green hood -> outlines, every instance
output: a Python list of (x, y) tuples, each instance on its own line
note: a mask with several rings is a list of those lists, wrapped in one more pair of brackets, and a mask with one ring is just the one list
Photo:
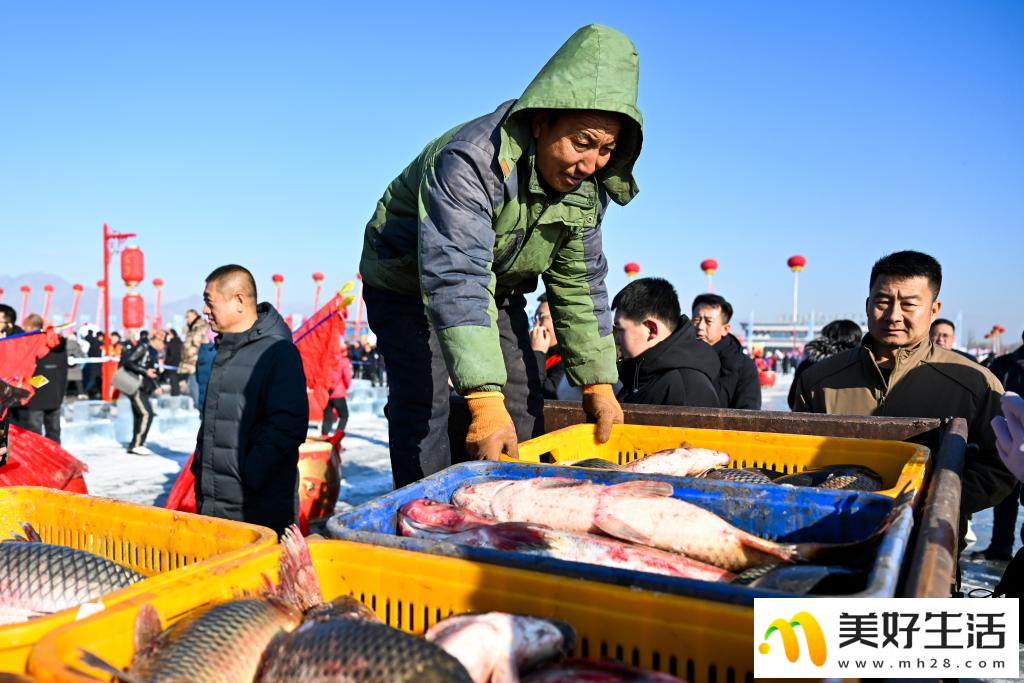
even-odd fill
[(623, 33), (605, 26), (593, 24), (577, 30), (545, 65), (512, 108), (503, 128), (499, 156), (506, 174), (529, 146), (531, 131), (529, 110), (548, 109), (573, 109), (609, 111), (624, 115), (628, 122), (623, 125), (613, 158), (596, 176), (616, 203), (624, 206), (640, 191), (633, 176), (633, 167), (642, 147), (642, 116), (637, 106), (639, 59), (635, 46)]

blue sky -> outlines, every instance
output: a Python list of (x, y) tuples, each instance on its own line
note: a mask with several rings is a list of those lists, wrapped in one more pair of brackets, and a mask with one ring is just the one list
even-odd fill
[(164, 277), (166, 301), (199, 294), (206, 272), (226, 261), (251, 266), (267, 298), (273, 271), (286, 274), (286, 301), (312, 299), (311, 271), (323, 270), (334, 287), (355, 274), (364, 225), (386, 184), (430, 138), (521, 93), (540, 66), (577, 27), (590, 22), (608, 23), (631, 36), (641, 55), (640, 105), (645, 117), (645, 147), (636, 171), (642, 193), (628, 207), (611, 209), (604, 224), (612, 293), (626, 283), (621, 267), (629, 260), (675, 283), (685, 304), (707, 284), (697, 264), (707, 256), (719, 259), (716, 289), (733, 301), (739, 318), (777, 319), (791, 309), (791, 279), (785, 259), (800, 252), (810, 261), (801, 278), (801, 311), (829, 315), (861, 312), (871, 263), (887, 251), (915, 247), (939, 257), (947, 274), (942, 298), (951, 317), (962, 311), (966, 328), (981, 335), (998, 321), (1016, 334), (1024, 325), (1020, 261), (1024, 245), (1024, 4), (1015, 2), (487, 3), (78, 3), (0, 3), (0, 230), (5, 258), (0, 275), (48, 271), (92, 285), (98, 277), (101, 225), (139, 232), (150, 276)]

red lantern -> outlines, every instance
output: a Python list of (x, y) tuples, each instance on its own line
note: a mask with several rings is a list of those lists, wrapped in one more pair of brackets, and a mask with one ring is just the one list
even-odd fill
[(103, 290), (105, 287), (105, 281), (103, 280), (98, 280), (96, 284), (99, 289)]
[(51, 284), (45, 284), (43, 288), (43, 289), (45, 293), (52, 294), (54, 290), (54, 286)]
[(4, 293), (4, 292), (3, 288), (0, 288), (0, 298), (1, 300)]
[(806, 264), (807, 260), (803, 255), (793, 255), (787, 261), (788, 267), (794, 272), (798, 272), (802, 271)]
[(280, 274), (276, 274), (272, 275), (272, 281), (273, 281), (275, 285), (280, 285), (284, 280), (284, 276)]
[(81, 294), (84, 290), (84, 286), (82, 284), (76, 283), (72, 286), (73, 291), (77, 294)]
[(312, 278), (315, 283), (320, 285), (325, 278), (324, 273), (320, 272), (315, 272), (312, 274)]
[(152, 284), (155, 288), (159, 289), (160, 288), (164, 285), (164, 281), (160, 278), (157, 278), (153, 279)]
[(144, 324), (145, 313), (143, 297), (136, 291), (131, 291), (123, 297), (122, 306), (122, 322), (125, 328), (130, 329), (141, 329)]
[(22, 294), (29, 294), (31, 291), (31, 287), (28, 285), (23, 285), (19, 287)]
[(635, 262), (628, 262), (624, 267), (624, 271), (627, 276), (631, 279), (635, 277), (639, 274), (640, 270), (640, 265)]
[(133, 287), (144, 280), (144, 256), (142, 250), (137, 246), (128, 246), (121, 252), (121, 276), (125, 283), (129, 288)]
[(710, 276), (714, 274), (718, 268), (718, 262), (714, 259), (706, 259), (700, 263), (700, 268), (705, 274)]

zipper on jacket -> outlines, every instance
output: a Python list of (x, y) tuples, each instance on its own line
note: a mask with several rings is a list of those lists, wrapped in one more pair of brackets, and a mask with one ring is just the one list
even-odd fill
[(634, 394), (638, 393), (639, 389), (639, 378), (640, 368), (644, 359), (642, 358), (637, 362), (635, 371), (634, 382), (634, 386), (632, 392)]

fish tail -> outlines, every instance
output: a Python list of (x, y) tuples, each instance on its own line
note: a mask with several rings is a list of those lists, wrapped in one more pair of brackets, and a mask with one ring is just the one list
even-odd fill
[(747, 533), (740, 533), (740, 539), (743, 545), (773, 557), (789, 562), (793, 562), (801, 558), (799, 544), (785, 544), (772, 541)]
[(41, 543), (43, 541), (40, 535), (31, 524), (32, 523), (22, 521), (20, 524), (24, 535), (20, 535), (16, 532), (12, 533), (12, 540), (19, 542), (36, 542)]
[(870, 535), (860, 540), (844, 543), (804, 543), (796, 544), (798, 559), (806, 561), (817, 561), (839, 559), (853, 551), (861, 549), (877, 543), (886, 532), (903, 514), (913, 499), (914, 491), (909, 489), (905, 486), (903, 492), (894, 501), (892, 507), (886, 517)]
[(112, 665), (96, 655), (81, 648), (80, 661), (90, 667), (101, 670), (123, 683), (143, 683), (139, 678)]
[(284, 547), (281, 553), (279, 563), (279, 583), (276, 594), (282, 601), (304, 613), (310, 608), (323, 603), (323, 598), (319, 583), (306, 542), (297, 526), (293, 524), (283, 534), (281, 543)]

